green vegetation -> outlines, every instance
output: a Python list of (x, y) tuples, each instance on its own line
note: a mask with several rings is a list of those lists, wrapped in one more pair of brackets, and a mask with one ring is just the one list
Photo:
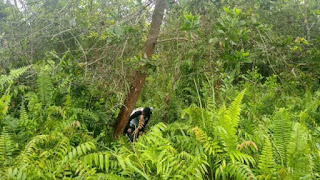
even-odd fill
[[(287, 180), (320, 179), (320, 0), (216, 0), (166, 0), (166, 10), (155, 49), (151, 59), (142, 54), (154, 8), (154, 1), (128, 0), (15, 0), (0, 2), (0, 180), (53, 179), (203, 179), (226, 180), (283, 179)], [(133, 144), (125, 137), (113, 138), (115, 122), (128, 92), (136, 71), (148, 74), (136, 107), (155, 107), (146, 132)]]

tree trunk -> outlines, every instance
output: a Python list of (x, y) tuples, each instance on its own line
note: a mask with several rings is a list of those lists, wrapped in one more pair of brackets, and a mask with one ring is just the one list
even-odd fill
[[(133, 80), (132, 81), (131, 86), (127, 95), (124, 103), (117, 118), (114, 129), (114, 138), (117, 138), (121, 134), (122, 134), (125, 127), (128, 122), (129, 117), (139, 97), (144, 83), (147, 76), (148, 75), (144, 72), (145, 68), (143, 65), (139, 70), (135, 71)], [(143, 58), (147, 57), (147, 58), (151, 59), (159, 33), (164, 14), (166, 0), (156, 0), (155, 7), (152, 17), (152, 20), (148, 35), (143, 51)]]

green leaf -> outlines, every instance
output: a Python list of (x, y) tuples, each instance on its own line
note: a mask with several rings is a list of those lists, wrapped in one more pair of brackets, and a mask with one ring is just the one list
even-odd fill
[(102, 170), (104, 169), (103, 165), (104, 167), (104, 158), (103, 154), (99, 154), (99, 160), (100, 164), (99, 168)]

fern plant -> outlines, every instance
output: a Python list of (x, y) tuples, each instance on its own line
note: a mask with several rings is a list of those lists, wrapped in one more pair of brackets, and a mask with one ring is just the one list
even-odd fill
[(4, 95), (0, 97), (0, 125), (1, 125), (3, 120), (7, 113), (9, 108), (9, 104), (11, 99), (11, 96), (7, 94), (8, 95)]
[(6, 170), (6, 171), (1, 173), (0, 171), (0, 175), (2, 175), (2, 178), (4, 179), (13, 180), (11, 179), (18, 180), (27, 180), (28, 177), (26, 171), (25, 173), (24, 168), (13, 168), (11, 167)]
[(224, 104), (219, 110), (217, 114), (217, 134), (222, 141), (226, 149), (226, 151), (230, 152), (236, 149), (238, 142), (238, 138), (236, 134), (239, 120), (240, 112), (241, 108), (240, 107), (242, 98), (243, 98), (245, 91), (245, 90), (239, 94), (231, 104), (228, 110)]
[(206, 160), (206, 154), (195, 151), (184, 150), (183, 147), (179, 148), (175, 148), (170, 140), (174, 140), (171, 138), (164, 138), (169, 135), (165, 133), (168, 127), (163, 123), (159, 123), (151, 128), (151, 130), (146, 134), (142, 136), (130, 147), (122, 146), (118, 149), (114, 150), (109, 158), (113, 156), (117, 158), (117, 162), (111, 161), (115, 165), (119, 167), (115, 169), (121, 169), (119, 173), (128, 175), (136, 179), (182, 179), (186, 178), (193, 179), (202, 179), (207, 172), (207, 166), (209, 165)]
[(48, 72), (44, 71), (40, 71), (40, 72), (37, 76), (36, 85), (37, 83), (37, 93), (39, 97), (39, 98), (44, 105), (49, 104), (51, 104), (50, 103), (52, 99), (53, 87), (50, 76), (49, 76)]
[[(114, 174), (140, 179), (181, 179), (185, 178), (198, 179), (202, 179), (207, 172), (207, 168), (209, 165), (206, 160), (207, 158), (205, 154), (200, 152), (177, 149), (173, 147), (171, 142), (165, 137), (166, 125), (161, 123), (152, 127), (148, 133), (140, 137), (138, 141), (131, 146), (121, 146), (117, 149), (116, 145), (112, 150), (96, 152), (96, 146), (91, 142), (87, 142), (75, 147), (71, 147), (69, 138), (59, 133), (55, 133), (48, 135), (39, 135), (34, 137), (26, 146), (19, 156), (17, 165), (11, 168), (7, 168), (4, 173), (7, 178), (17, 177), (20, 172), (19, 177), (27, 177), (33, 179), (59, 179), (70, 178), (81, 179), (99, 177), (97, 173), (105, 173), (104, 177), (119, 177)], [(12, 173), (12, 171), (17, 172), (19, 173)]]
[(11, 70), (9, 75), (1, 75), (0, 78), (0, 91), (2, 91), (6, 85), (7, 86), (13, 84), (14, 80), (15, 79), (16, 79), (26, 72), (30, 67), (31, 69), (31, 66), (25, 66), (27, 67), (23, 67), (16, 69)]
[[(87, 154), (96, 150), (95, 145), (91, 142), (83, 143), (76, 147), (70, 146), (69, 139), (61, 134), (56, 133), (49, 135), (40, 135), (36, 136), (27, 144), (25, 148), (18, 157), (19, 161), (17, 168), (23, 168), (23, 170), (27, 175), (28, 177), (37, 179), (46, 178), (50, 179), (76, 176), (87, 175), (86, 173), (90, 173), (94, 172), (94, 169), (89, 169), (85, 167), (78, 167), (82, 165), (79, 161), (79, 158)], [(10, 170), (8, 168), (7, 172)]]
[(211, 121), (211, 126), (205, 128), (208, 132), (213, 131), (213, 137), (210, 136), (204, 131), (198, 127), (193, 128), (196, 140), (201, 143), (202, 147), (209, 158), (211, 176), (213, 176), (217, 179), (228, 179), (232, 178), (239, 179), (255, 179), (255, 176), (251, 170), (250, 166), (255, 164), (255, 160), (249, 155), (241, 152), (237, 147), (238, 144), (237, 129), (239, 121), (241, 101), (244, 95), (245, 91), (242, 91), (235, 99), (228, 108), (224, 105), (218, 110), (216, 121)]
[(4, 167), (7, 166), (11, 165), (12, 163), (13, 155), (14, 150), (15, 152), (15, 148), (13, 140), (12, 141), (10, 134), (5, 130), (7, 129), (3, 128), (2, 133), (0, 135), (0, 165)]
[(196, 140), (203, 144), (204, 151), (207, 152), (209, 156), (213, 156), (217, 153), (222, 152), (221, 147), (219, 145), (217, 140), (214, 141), (211, 137), (208, 137), (206, 133), (199, 128), (197, 127), (196, 127), (192, 129), (196, 137)]
[(292, 130), (291, 127), (291, 120), (289, 114), (285, 109), (281, 108), (278, 112), (275, 113), (273, 120), (274, 121), (273, 124), (274, 133), (273, 133), (275, 145), (278, 150), (278, 155), (280, 162), (283, 165), (281, 166), (286, 166), (288, 154), (287, 152)]
[(28, 139), (30, 136), (34, 135), (34, 134), (37, 129), (38, 124), (33, 120), (29, 118), (25, 107), (24, 102), (22, 102), (20, 108), (19, 129), (20, 127), (21, 132), (24, 136), (24, 139)]
[(259, 158), (259, 164), (258, 164), (260, 175), (257, 177), (260, 179), (264, 179), (266, 180), (274, 178), (276, 167), (274, 160), (272, 146), (270, 140), (267, 138), (265, 138), (265, 141), (262, 153)]
[[(201, 155), (195, 156), (195, 154), (192, 154), (185, 151), (179, 151), (173, 147), (171, 142), (164, 138), (162, 133), (167, 127), (162, 123), (153, 126), (149, 133), (141, 138), (135, 145), (135, 149), (138, 153), (135, 153), (135, 157), (139, 160), (143, 162), (147, 163), (145, 168), (150, 167), (146, 169), (149, 174), (154, 174), (155, 171), (158, 177), (162, 179), (181, 178), (191, 177), (199, 179), (207, 172), (206, 166), (207, 164), (205, 156)], [(131, 164), (135, 164), (136, 167), (140, 167), (134, 160)]]
[(299, 123), (295, 123), (293, 127), (293, 130), (291, 138), (289, 142), (288, 149), (288, 167), (290, 167), (292, 174), (292, 178), (295, 179), (312, 179), (312, 174), (311, 174), (313, 166), (309, 144), (310, 139), (309, 138), (310, 136), (307, 129), (303, 124)]

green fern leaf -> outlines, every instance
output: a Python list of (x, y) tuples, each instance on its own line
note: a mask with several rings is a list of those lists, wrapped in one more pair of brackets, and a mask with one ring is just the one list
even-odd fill
[(241, 102), (245, 92), (245, 90), (243, 90), (235, 99), (231, 104), (229, 108), (228, 109), (223, 105), (220, 109), (218, 113), (218, 125), (217, 129), (219, 129), (219, 133), (220, 137), (223, 141), (223, 145), (224, 143), (228, 151), (232, 152), (231, 151), (235, 150), (238, 143), (238, 138), (236, 134), (237, 130), (238, 124), (241, 108), (240, 109)]
[(311, 179), (312, 161), (311, 157), (311, 153), (308, 141), (310, 136), (307, 129), (304, 125), (299, 123), (295, 123), (293, 127), (293, 132), (292, 137), (288, 146), (288, 166), (291, 167), (294, 179)]
[(231, 104), (226, 112), (230, 117), (231, 123), (231, 125), (235, 128), (237, 128), (240, 114), (241, 109), (240, 105), (241, 107), (241, 102), (245, 93), (246, 90), (243, 90), (234, 100)]
[[(75, 148), (73, 148), (73, 150), (69, 152), (67, 156), (65, 156), (65, 160), (71, 160), (75, 158), (80, 157), (85, 154), (83, 153), (85, 152), (87, 153), (94, 150), (96, 150), (96, 145), (95, 147), (94, 143), (90, 142), (87, 142), (82, 145), (80, 145)], [(98, 161), (99, 160), (95, 161), (98, 162)]]
[(14, 168), (10, 167), (6, 172), (6, 179), (24, 180), (28, 179), (27, 178), (27, 174), (25, 173), (23, 168)]
[(210, 155), (215, 155), (216, 152), (221, 152), (220, 147), (218, 144), (218, 142), (212, 141), (214, 140), (210, 137), (208, 137), (206, 133), (199, 128), (197, 127), (196, 127), (191, 130), (193, 131), (195, 135), (197, 140), (202, 143), (205, 151), (206, 152)]
[(281, 164), (284, 165), (286, 165), (287, 159), (288, 154), (287, 153), (288, 146), (290, 139), (292, 130), (291, 125), (291, 121), (290, 117), (288, 113), (285, 109), (281, 108), (278, 112), (275, 113), (274, 118), (274, 141), (276, 146), (279, 151), (279, 155), (281, 160)]
[(9, 104), (11, 99), (11, 96), (9, 95), (3, 95), (0, 99), (0, 122), (2, 121), (7, 113), (9, 108)]
[(52, 98), (53, 88), (52, 84), (51, 79), (48, 73), (41, 71), (37, 76), (36, 82), (37, 84), (37, 93), (39, 97), (39, 98), (43, 104), (49, 104)]
[(23, 67), (16, 69), (11, 70), (9, 75), (1, 75), (0, 78), (0, 90), (3, 90), (5, 85), (9, 85), (13, 83), (14, 81), (14, 79), (16, 79), (26, 72), (31, 66), (25, 66), (27, 67)]
[(21, 126), (26, 126), (30, 125), (28, 123), (28, 117), (23, 101), (20, 108), (20, 120), (19, 122)]
[(58, 158), (56, 158), (60, 160), (63, 159), (67, 154), (69, 150), (70, 152), (70, 142), (68, 138), (63, 136), (60, 141), (53, 149), (54, 154), (58, 155)]
[(14, 144), (9, 134), (4, 127), (3, 130), (0, 136), (0, 165), (5, 166), (10, 165), (13, 157), (13, 153), (15, 150)]
[(256, 178), (252, 171), (251, 171), (250, 167), (241, 163), (237, 162), (233, 163), (229, 163), (227, 166), (226, 170), (230, 176), (231, 177), (233, 177), (238, 180), (255, 180)]
[[(271, 179), (273, 172), (274, 174), (275, 168), (275, 163), (274, 161), (272, 147), (269, 139), (267, 137), (265, 140), (264, 146), (262, 152), (262, 153), (259, 158), (259, 162), (258, 166), (260, 170), (260, 174), (262, 174), (258, 177), (264, 177), (264, 179), (266, 179), (270, 178)], [(267, 176), (268, 178), (266, 178)]]

